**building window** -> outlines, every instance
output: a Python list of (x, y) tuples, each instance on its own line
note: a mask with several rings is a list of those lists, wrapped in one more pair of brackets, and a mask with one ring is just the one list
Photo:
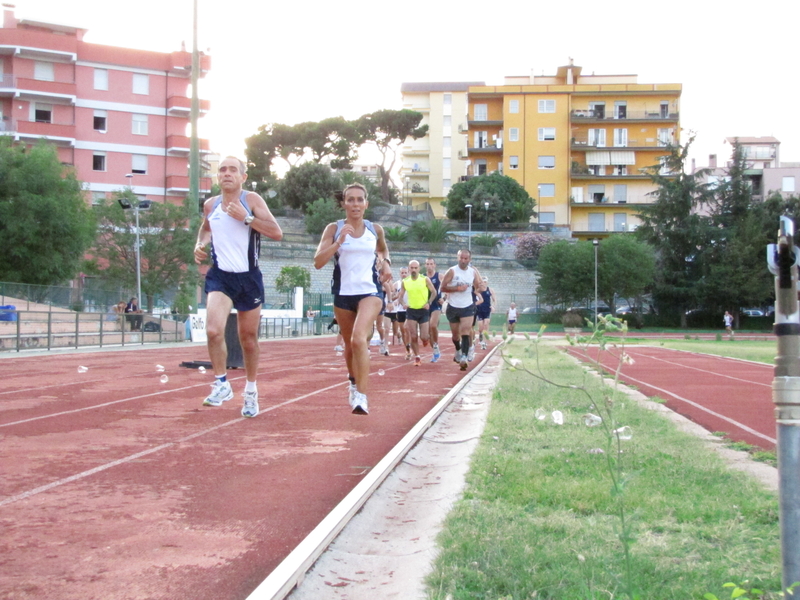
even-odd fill
[(619, 232), (623, 232), (627, 231), (627, 214), (623, 213), (614, 213), (614, 231)]
[(33, 103), (32, 107), (33, 109), (32, 121), (43, 123), (53, 123), (53, 107), (51, 104), (37, 103)]
[(96, 192), (92, 192), (92, 206), (99, 206), (104, 204), (106, 199), (106, 192), (100, 192), (94, 191)]
[(669, 102), (667, 101), (661, 101), (660, 104), (660, 117), (665, 119), (669, 117)]
[(149, 95), (149, 75), (143, 74), (136, 74), (136, 72), (133, 76), (132, 90), (134, 94)]
[(443, 103), (445, 106), (453, 104), (452, 103), (452, 94), (446, 93), (443, 96)]
[(93, 171), (106, 171), (106, 154), (103, 152), (94, 152), (93, 157)]
[(515, 142), (519, 141), (519, 128), (514, 127), (510, 127), (512, 128), (509, 128), (509, 141), (511, 142)]
[(94, 130), (102, 133), (106, 133), (107, 129), (107, 111), (103, 110), (94, 110), (93, 123), (93, 128)]
[(146, 174), (148, 165), (148, 157), (145, 155), (138, 155), (134, 154), (132, 157), (132, 173), (137, 174)]
[(452, 126), (452, 117), (449, 115), (445, 115), (447, 116), (443, 116), (443, 122), (442, 126), (444, 131), (450, 130)]
[(556, 100), (544, 100), (540, 99), (538, 102), (538, 113), (556, 113)]
[(444, 137), (443, 138), (443, 148), (451, 148), (451, 142), (452, 138), (450, 136), (446, 136)]
[(614, 108), (614, 119), (623, 119), (627, 118), (627, 103), (624, 101), (616, 101)]
[(108, 90), (108, 69), (94, 68), (94, 89), (99, 90)]
[(443, 158), (442, 161), (442, 167), (444, 171), (449, 171), (451, 168), (451, 158)]
[(605, 217), (604, 213), (589, 213), (588, 217), (589, 221), (589, 231), (597, 232), (601, 231), (605, 231)]
[(509, 113), (514, 114), (518, 114), (519, 112), (519, 100), (510, 100), (509, 103)]
[(614, 129), (614, 147), (627, 147), (628, 143), (628, 139), (627, 128), (621, 129)]
[(605, 119), (605, 102), (589, 102), (590, 116), (597, 119)]
[(42, 81), (55, 81), (54, 68), (54, 64), (51, 62), (39, 61), (35, 61), (34, 66), (34, 79)]
[(615, 184), (613, 190), (614, 197), (614, 201), (618, 203), (627, 203), (627, 184)]
[(132, 133), (138, 135), (148, 135), (148, 116), (140, 114), (132, 114)]
[(672, 144), (672, 129), (668, 128), (658, 128), (657, 133), (658, 145), (663, 147)]
[(442, 184), (443, 190), (443, 194), (446, 195), (449, 193), (451, 186), (451, 179), (443, 179)]
[(539, 224), (555, 224), (555, 212), (539, 212)]
[(606, 145), (606, 129), (588, 129), (588, 146), (605, 147)]
[(786, 176), (782, 178), (782, 192), (795, 192), (795, 176)]
[(539, 192), (539, 198), (546, 198), (555, 197), (555, 184), (546, 183), (544, 184), (539, 184), (538, 188)]
[(509, 168), (513, 170), (514, 169), (518, 169), (519, 165), (519, 157), (517, 156), (513, 156), (513, 155), (509, 157)]
[(554, 141), (555, 139), (556, 132), (555, 128), (551, 127), (538, 128), (538, 141)]
[(538, 157), (538, 168), (543, 169), (551, 169), (555, 168), (555, 156), (548, 156), (544, 155)]
[(474, 120), (479, 121), (484, 121), (488, 120), (488, 104), (474, 104)]

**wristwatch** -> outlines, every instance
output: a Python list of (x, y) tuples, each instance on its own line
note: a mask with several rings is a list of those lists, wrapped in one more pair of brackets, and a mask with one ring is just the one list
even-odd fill
[(249, 215), (243, 220), (244, 224), (248, 226), (254, 221), (255, 217), (254, 215)]

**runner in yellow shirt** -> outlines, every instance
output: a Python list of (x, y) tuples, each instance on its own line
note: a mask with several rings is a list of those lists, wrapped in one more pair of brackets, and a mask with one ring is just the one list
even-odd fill
[(420, 366), (421, 362), (418, 344), (418, 336), (422, 339), (423, 345), (427, 346), (429, 339), (430, 301), (436, 297), (437, 291), (430, 279), (426, 276), (420, 276), (420, 263), (416, 260), (410, 260), (409, 265), (409, 276), (402, 280), (402, 285), (407, 295), (406, 316), (406, 338), (410, 340), (411, 348), (415, 356), (415, 366)]

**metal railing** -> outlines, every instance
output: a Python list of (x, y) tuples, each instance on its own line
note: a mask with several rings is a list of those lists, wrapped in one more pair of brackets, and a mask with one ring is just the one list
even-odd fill
[[(191, 315), (124, 315), (96, 313), (0, 310), (0, 352), (20, 352), (28, 350), (62, 350), (94, 347), (98, 348), (185, 342), (191, 341), (188, 321)], [(330, 318), (269, 318), (263, 317), (259, 329), (259, 339), (284, 338), (326, 334)], [(140, 316), (141, 320), (140, 330), (132, 331), (131, 327)]]

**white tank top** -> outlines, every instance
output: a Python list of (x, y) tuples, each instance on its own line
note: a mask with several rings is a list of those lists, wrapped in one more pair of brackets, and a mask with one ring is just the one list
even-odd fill
[(357, 238), (347, 235), (344, 242), (338, 251), (338, 267), (340, 271), (340, 282), (338, 294), (346, 296), (377, 293), (378, 289), (376, 285), (375, 271), (377, 236), (366, 226), (363, 235)]
[(474, 303), (472, 295), (475, 276), (475, 270), (471, 266), (463, 270), (457, 265), (451, 269), (454, 274), (449, 286), (457, 286), (465, 284), (469, 287), (463, 292), (448, 292), (448, 304), (456, 308), (465, 308), (470, 306)]
[[(244, 223), (231, 217), (223, 211), (221, 197), (208, 217), (208, 221), (212, 234), (212, 259), (215, 266), (224, 271), (234, 273), (242, 273), (247, 272), (258, 265), (260, 234)], [(250, 215), (251, 213), (245, 199), (247, 191), (243, 191), (240, 197), (240, 201)]]

